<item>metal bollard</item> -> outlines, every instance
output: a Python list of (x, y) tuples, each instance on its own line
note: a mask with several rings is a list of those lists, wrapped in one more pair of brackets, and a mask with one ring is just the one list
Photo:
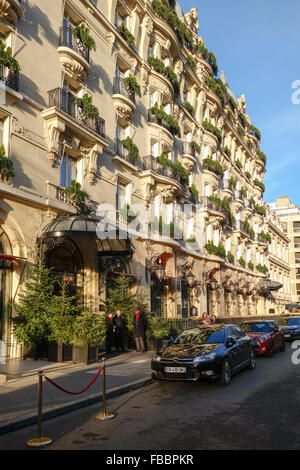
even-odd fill
[(43, 390), (43, 371), (41, 368), (38, 373), (39, 374), (38, 387), (38, 413), (37, 434), (37, 438), (30, 439), (27, 443), (27, 445), (31, 447), (39, 447), (48, 445), (52, 443), (52, 439), (46, 437), (42, 437), (42, 412)]
[(102, 395), (103, 409), (103, 413), (100, 413), (95, 416), (96, 419), (103, 420), (111, 419), (115, 417), (115, 415), (110, 413), (107, 413), (106, 410), (106, 371), (105, 358), (102, 358), (103, 362), (102, 379)]

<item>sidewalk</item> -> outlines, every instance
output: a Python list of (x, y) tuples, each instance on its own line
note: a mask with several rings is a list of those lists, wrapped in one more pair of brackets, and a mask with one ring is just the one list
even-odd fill
[[(10, 361), (4, 365), (0, 365), (0, 374), (7, 375), (8, 382), (0, 386), (0, 435), (33, 424), (37, 422), (37, 392), (38, 370), (42, 368), (46, 376), (54, 380), (61, 386), (70, 391), (79, 391), (89, 383), (101, 366), (101, 362), (89, 365), (83, 365), (68, 363), (50, 363), (46, 361)], [(108, 398), (115, 396), (151, 383), (151, 359), (154, 352), (150, 351), (145, 353), (130, 352), (106, 359), (106, 372), (107, 394)], [(72, 395), (66, 394), (54, 387), (49, 383), (43, 380), (43, 420), (49, 419), (99, 401), (99, 410), (101, 406), (102, 394), (102, 374), (87, 391), (80, 395)]]

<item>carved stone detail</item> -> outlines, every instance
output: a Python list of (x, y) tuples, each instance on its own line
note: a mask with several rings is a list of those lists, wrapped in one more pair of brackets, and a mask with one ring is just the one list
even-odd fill
[(45, 122), (45, 130), (47, 146), (47, 153), (50, 165), (53, 167), (55, 164), (59, 153), (60, 147), (60, 134), (65, 131), (65, 126), (64, 122), (57, 118), (55, 118)]
[(0, 18), (5, 20), (12, 24), (13, 25), (15, 25), (22, 14), (22, 11), (19, 0), (0, 0)]

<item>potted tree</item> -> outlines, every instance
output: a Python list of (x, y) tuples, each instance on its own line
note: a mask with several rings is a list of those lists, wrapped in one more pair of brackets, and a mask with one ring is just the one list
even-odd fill
[(25, 283), (25, 287), (19, 297), (19, 301), (15, 305), (16, 316), (13, 318), (14, 326), (14, 334), (18, 341), (23, 342), (26, 347), (26, 351), (25, 356), (34, 358), (43, 357), (47, 354), (47, 345), (50, 332), (50, 323), (49, 306), (53, 297), (54, 287), (54, 280), (51, 274), (51, 269), (47, 268), (45, 262), (45, 248), (42, 243), (36, 250), (34, 263), (31, 268), (31, 278)]
[(105, 338), (105, 322), (103, 316), (99, 316), (91, 312), (83, 312), (75, 318), (72, 326), (72, 330), (70, 342), (73, 346), (72, 359), (74, 363), (84, 363), (86, 364), (98, 361), (98, 350), (104, 342)]
[(80, 314), (82, 309), (81, 305), (78, 305), (78, 300), (75, 295), (71, 295), (70, 288), (71, 287), (69, 283), (65, 281), (61, 282), (57, 281), (58, 287), (60, 291), (59, 295), (54, 295), (49, 306), (50, 317), (50, 329), (48, 355), (48, 361), (61, 362), (68, 360), (72, 360), (72, 345), (70, 344), (74, 320)]

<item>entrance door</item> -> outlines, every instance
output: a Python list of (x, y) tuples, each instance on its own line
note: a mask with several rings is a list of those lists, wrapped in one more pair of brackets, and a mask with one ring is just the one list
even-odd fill
[(189, 299), (188, 282), (184, 280), (182, 280), (181, 283), (181, 291), (182, 311), (182, 318), (188, 318), (189, 314)]
[(151, 284), (151, 311), (156, 313), (158, 317), (162, 317), (163, 309), (162, 305), (163, 299), (163, 283), (161, 283), (158, 279), (155, 274), (152, 275)]

